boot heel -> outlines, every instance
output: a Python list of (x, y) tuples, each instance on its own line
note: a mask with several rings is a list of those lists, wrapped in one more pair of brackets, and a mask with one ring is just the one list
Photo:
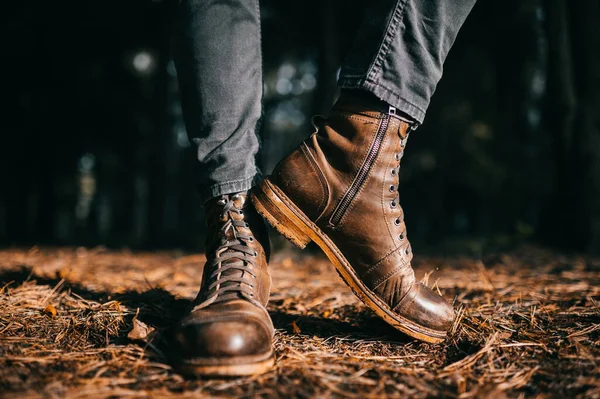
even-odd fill
[(271, 183), (266, 178), (251, 192), (251, 199), (258, 213), (266, 219), (268, 223), (276, 229), (281, 234), (301, 249), (304, 249), (311, 240), (310, 236), (304, 232), (302, 227), (307, 228), (303, 222), (291, 211), (281, 199), (279, 195), (270, 187)]

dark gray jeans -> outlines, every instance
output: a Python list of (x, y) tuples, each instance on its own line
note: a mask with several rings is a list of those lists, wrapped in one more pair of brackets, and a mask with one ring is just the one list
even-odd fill
[[(223, 194), (248, 190), (260, 180), (261, 174), (257, 164), (260, 142), (259, 134), (262, 112), (262, 70), (260, 17), (258, 0), (180, 0), (175, 35), (175, 60), (178, 72), (185, 123), (190, 139), (196, 147), (199, 164), (198, 178), (202, 201)], [(437, 84), (442, 75), (443, 64), (459, 30), (476, 0), (376, 0), (368, 7), (356, 41), (343, 63), (338, 84), (344, 88), (366, 90), (421, 123)]]

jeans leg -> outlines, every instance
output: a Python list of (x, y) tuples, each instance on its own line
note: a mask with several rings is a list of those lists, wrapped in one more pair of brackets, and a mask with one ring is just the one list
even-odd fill
[(199, 164), (197, 176), (200, 194), (203, 202), (218, 195), (247, 190), (260, 180), (260, 171), (257, 166), (258, 153), (260, 148), (259, 132), (262, 113), (262, 60), (260, 40), (260, 16), (258, 0), (179, 0), (174, 35), (174, 54), (182, 100), (183, 114), (189, 138), (197, 150)]
[(442, 75), (443, 64), (460, 28), (477, 0), (379, 0), (367, 8), (365, 18), (353, 47), (343, 64), (338, 83), (343, 88), (366, 90), (413, 118), (418, 122), (422, 123), (431, 98)]

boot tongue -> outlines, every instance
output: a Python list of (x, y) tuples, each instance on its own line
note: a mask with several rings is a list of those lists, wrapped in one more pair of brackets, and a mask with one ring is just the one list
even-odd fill
[[(214, 250), (216, 246), (220, 246), (222, 237), (220, 230), (223, 225), (226, 224), (229, 219), (239, 221), (244, 219), (244, 215), (235, 211), (238, 210), (243, 210), (246, 202), (246, 193), (238, 193), (240, 194), (223, 195), (210, 200), (205, 206), (205, 214), (209, 231), (218, 234), (207, 237), (207, 251)], [(234, 226), (230, 226), (224, 233), (227, 240), (235, 240)], [(229, 201), (233, 201), (233, 207), (228, 211), (225, 210), (226, 205)]]
[(243, 209), (246, 203), (247, 199), (247, 194), (245, 193), (238, 193), (231, 196), (231, 198), (234, 202), (234, 206), (239, 209)]
[[(236, 209), (229, 212), (229, 215), (224, 215), (234, 221), (244, 221), (245, 217), (244, 213), (239, 213), (235, 211), (238, 210), (245, 211), (245, 206), (247, 197), (246, 194), (235, 194), (229, 199), (233, 200), (234, 209)], [(226, 233), (228, 239), (235, 239), (233, 226)]]

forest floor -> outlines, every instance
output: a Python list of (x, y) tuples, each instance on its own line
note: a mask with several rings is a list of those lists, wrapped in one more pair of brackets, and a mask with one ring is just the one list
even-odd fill
[(41, 249), (0, 251), (0, 355), (0, 398), (214, 397), (349, 397), (353, 398), (406, 397), (492, 398), (525, 397), (600, 398), (600, 259), (562, 255), (535, 247), (522, 247), (516, 250), (489, 255), (477, 260), (469, 257), (418, 257), (415, 266), (418, 275), (454, 302), (457, 318), (446, 343), (435, 345), (417, 342), (390, 328), (354, 297), (324, 257), (288, 250), (277, 252), (271, 264), (274, 285), (269, 308), (275, 327), (276, 368), (264, 375), (246, 378), (187, 380), (173, 371), (165, 359), (164, 335), (170, 325), (180, 317), (199, 287), (204, 256), (173, 252), (143, 253), (97, 249)]

